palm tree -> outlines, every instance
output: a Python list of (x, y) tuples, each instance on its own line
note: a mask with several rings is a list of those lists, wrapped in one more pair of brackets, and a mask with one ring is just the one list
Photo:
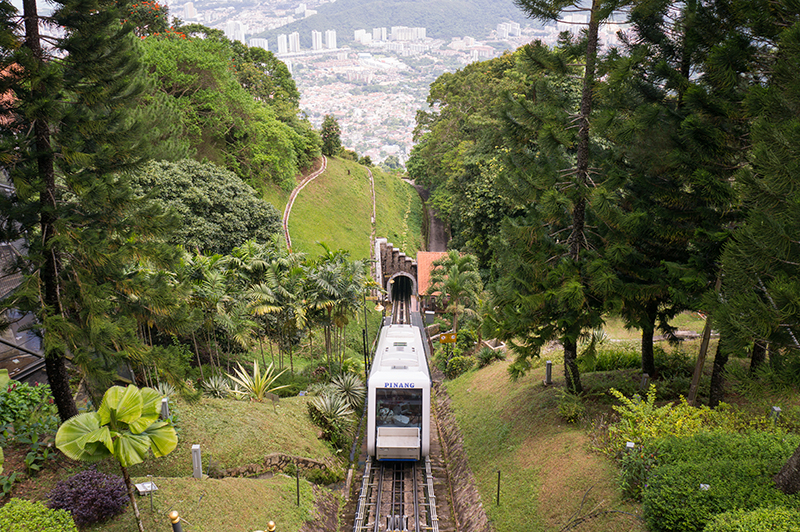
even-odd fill
[(463, 313), (474, 313), (472, 306), (478, 303), (479, 295), (482, 290), (482, 283), (478, 270), (477, 259), (474, 255), (466, 254), (462, 255), (456, 250), (452, 250), (445, 256), (433, 262), (434, 269), (431, 273), (431, 283), (427, 291), (427, 295), (438, 295), (438, 299), (445, 307), (445, 311), (453, 314), (452, 331), (457, 332), (459, 315)]

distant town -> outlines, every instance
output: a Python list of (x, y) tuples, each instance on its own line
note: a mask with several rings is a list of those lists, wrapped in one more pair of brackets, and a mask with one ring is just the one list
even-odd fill
[[(455, 37), (448, 40), (428, 37), (426, 28), (400, 26), (359, 29), (348, 35), (337, 35), (337, 30), (311, 31), (309, 47), (303, 49), (299, 32), (279, 33), (273, 43), (259, 35), (313, 15), (324, 1), (291, 4), (286, 2), (264, 2), (254, 5), (235, 7), (228, 1), (201, 0), (194, 2), (168, 1), (171, 15), (187, 23), (198, 23), (223, 31), (228, 38), (270, 51), (287, 64), (301, 94), (301, 108), (317, 128), (326, 114), (333, 115), (341, 126), (343, 146), (378, 163), (392, 155), (405, 162), (413, 145), (413, 133), (417, 111), (427, 107), (428, 86), (442, 73), (455, 71), (470, 63), (492, 58), (537, 39), (553, 45), (562, 31), (578, 31), (586, 16), (577, 13), (561, 23), (547, 26), (522, 25), (511, 21), (499, 23), (489, 35)], [(620, 27), (610, 23), (602, 28), (601, 40), (607, 45), (615, 45)]]

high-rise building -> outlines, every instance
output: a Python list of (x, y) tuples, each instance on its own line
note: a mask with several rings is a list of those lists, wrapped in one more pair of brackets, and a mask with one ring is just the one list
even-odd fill
[(509, 36), (509, 25), (506, 23), (500, 23), (497, 26), (496, 34), (497, 32), (497, 38), (502, 39), (507, 39)]
[(312, 29), (312, 50), (323, 50), (323, 33)]
[(278, 54), (284, 54), (288, 53), (288, 43), (286, 34), (279, 34), (277, 39), (278, 47)]
[(193, 20), (197, 18), (197, 12), (192, 2), (188, 2), (184, 7), (183, 12), (184, 17), (188, 20)]
[(240, 22), (236, 21), (228, 21), (226, 24), (224, 33), (227, 38), (233, 41), (237, 41), (244, 42), (244, 35), (247, 27)]
[(385, 42), (387, 39), (387, 30), (384, 26), (380, 28), (374, 28), (373, 30), (372, 37), (373, 41), (380, 42)]
[(264, 49), (264, 50), (268, 50), (268, 40), (264, 38), (251, 38), (249, 41), (249, 46), (252, 47), (256, 47)]
[(338, 49), (337, 42), (337, 36), (335, 30), (327, 30), (325, 33), (325, 47), (328, 49)]
[(394, 41), (416, 41), (425, 40), (426, 36), (426, 28), (418, 27), (412, 28), (401, 26), (391, 28), (391, 39)]
[(298, 32), (292, 32), (288, 37), (288, 44), (290, 53), (296, 52), (300, 52), (300, 36)]

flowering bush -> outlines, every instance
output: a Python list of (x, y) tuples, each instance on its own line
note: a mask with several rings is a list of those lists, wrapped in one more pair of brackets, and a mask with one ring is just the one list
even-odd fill
[(48, 495), (48, 506), (53, 509), (62, 509), (70, 512), (77, 525), (82, 527), (86, 525), (102, 522), (122, 512), (129, 502), (128, 495), (124, 481), (120, 476), (102, 474), (93, 468), (79, 473), (65, 480), (59, 482)]
[(139, 36), (143, 36), (166, 31), (169, 25), (168, 20), (168, 9), (166, 5), (162, 5), (155, 1), (141, 0), (129, 6), (128, 17), (124, 22), (131, 22), (135, 27), (134, 32)]
[(669, 436), (682, 437), (689, 437), (701, 432), (717, 430), (728, 433), (741, 433), (750, 430), (774, 430), (776, 426), (765, 416), (752, 416), (723, 404), (714, 409), (705, 406), (693, 407), (682, 396), (677, 403), (668, 403), (661, 406), (656, 406), (656, 387), (652, 383), (644, 399), (637, 394), (630, 399), (615, 389), (608, 391), (622, 403), (613, 407), (620, 419), (607, 427), (607, 435), (594, 436), (599, 441), (598, 450), (619, 459), (628, 441), (633, 442), (638, 446)]

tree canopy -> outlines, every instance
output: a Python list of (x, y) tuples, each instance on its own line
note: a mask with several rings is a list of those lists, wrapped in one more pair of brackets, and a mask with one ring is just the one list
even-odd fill
[(154, 161), (132, 176), (132, 183), (138, 194), (147, 195), (166, 210), (172, 209), (180, 218), (180, 224), (169, 234), (167, 241), (175, 245), (182, 245), (187, 249), (213, 254), (227, 254), (250, 239), (263, 243), (272, 240), (281, 228), (280, 215), (272, 205), (259, 198), (255, 190), (244, 182), (235, 174), (215, 165), (186, 159), (178, 162)]

